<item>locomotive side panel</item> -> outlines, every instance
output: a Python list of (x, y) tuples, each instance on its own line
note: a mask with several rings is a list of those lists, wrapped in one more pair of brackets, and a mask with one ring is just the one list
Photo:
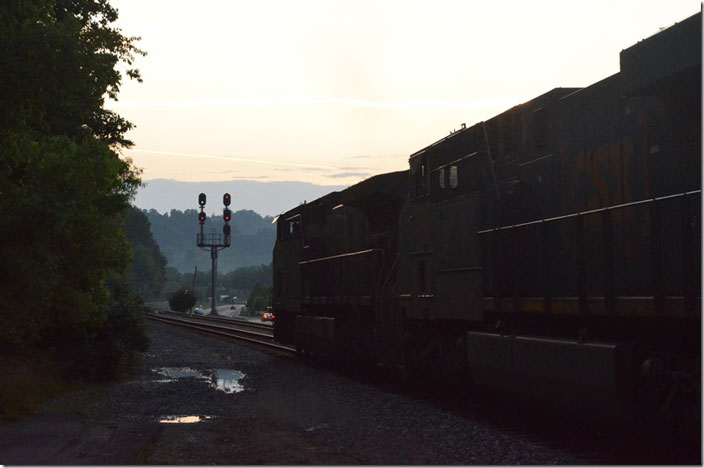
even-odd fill
[[(521, 154), (515, 189), (500, 200), (485, 190), (484, 219), (491, 219), (492, 210), (501, 212), (499, 224), (485, 225), (484, 286), (488, 298), (499, 297), (504, 310), (539, 310), (538, 301), (544, 302), (544, 312), (586, 313), (590, 311), (601, 314), (619, 312), (631, 315), (653, 315), (682, 310), (683, 296), (700, 297), (699, 273), (686, 258), (699, 258), (700, 244), (695, 207), (700, 203), (698, 195), (647, 203), (650, 198), (675, 196), (701, 187), (700, 102), (700, 54), (688, 52), (701, 49), (700, 37), (694, 32), (699, 16), (673, 28), (681, 33), (654, 37), (621, 53), (624, 71), (589, 87), (567, 95), (549, 107), (532, 102), (525, 104), (535, 108), (533, 131), (541, 129), (536, 114), (545, 113), (549, 118), (535, 139), (547, 139), (544, 152)], [(655, 50), (669, 50), (670, 56), (687, 56), (664, 72), (661, 62), (639, 61), (639, 70), (650, 78), (640, 80), (629, 68), (635, 53), (645, 56)], [(545, 227), (530, 226), (508, 229), (511, 225), (548, 219)], [(501, 225), (507, 231), (495, 234), (488, 230)], [(488, 301), (489, 307), (497, 311), (496, 300)], [(658, 70), (654, 72), (644, 69), (646, 62)], [(608, 213), (590, 212), (609, 207)]]
[[(463, 233), (476, 233), (479, 226), (478, 218), (479, 196), (476, 192), (449, 200), (437, 206), (432, 219), (435, 251), (433, 267), (435, 283), (434, 318), (466, 321), (470, 320), (481, 321), (481, 254), (477, 240), (474, 236)], [(462, 169), (470, 169), (466, 166)]]

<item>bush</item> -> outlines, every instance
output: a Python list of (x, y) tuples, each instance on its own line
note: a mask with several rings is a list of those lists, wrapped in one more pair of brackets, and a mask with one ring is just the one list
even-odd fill
[(194, 306), (196, 303), (197, 298), (192, 291), (186, 288), (182, 288), (172, 293), (169, 297), (169, 303), (170, 309), (176, 311), (181, 312), (185, 312)]
[(94, 377), (100, 379), (108, 379), (123, 375), (129, 372), (138, 354), (147, 351), (149, 344), (149, 340), (146, 334), (145, 307), (141, 298), (130, 291), (125, 283), (118, 283), (111, 288), (111, 299), (106, 309), (107, 317), (103, 326), (98, 333), (98, 339), (94, 340), (95, 346), (94, 354), (96, 362)]
[(254, 312), (265, 310), (270, 303), (271, 299), (271, 286), (267, 285), (262, 285), (261, 283), (257, 282), (252, 289), (247, 300), (247, 309)]

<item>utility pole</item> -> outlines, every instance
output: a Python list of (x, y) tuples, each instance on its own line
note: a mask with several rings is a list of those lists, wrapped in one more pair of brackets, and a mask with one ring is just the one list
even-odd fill
[(200, 208), (199, 217), (200, 231), (197, 237), (197, 246), (205, 250), (210, 250), (211, 254), (211, 315), (218, 315), (216, 308), (216, 298), (215, 294), (217, 275), (217, 252), (230, 246), (230, 237), (231, 229), (229, 223), (231, 219), (231, 212), (229, 208), (231, 198), (229, 193), (223, 194), (223, 202), (225, 206), (223, 210), (223, 218), (225, 222), (223, 229), (223, 235), (217, 234), (214, 229), (206, 238), (203, 232), (203, 228), (206, 218), (204, 208), (206, 201), (206, 195), (200, 192), (198, 200)]

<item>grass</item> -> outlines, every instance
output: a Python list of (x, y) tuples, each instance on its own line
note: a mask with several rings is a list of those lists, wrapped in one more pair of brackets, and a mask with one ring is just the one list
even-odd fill
[(7, 421), (13, 421), (38, 411), (47, 400), (69, 389), (75, 388), (75, 384), (71, 384), (62, 379), (61, 374), (62, 367), (52, 359), (42, 356), (33, 356), (32, 358), (24, 357), (8, 357), (0, 361), (0, 419)]

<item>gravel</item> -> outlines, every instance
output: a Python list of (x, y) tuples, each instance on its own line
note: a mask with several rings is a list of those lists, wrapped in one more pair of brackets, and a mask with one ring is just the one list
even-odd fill
[[(46, 413), (16, 426), (0, 426), (0, 434), (27, 434), (15, 437), (4, 453), (0, 442), (0, 463), (59, 464), (81, 464), (278, 465), (438, 465), (591, 464), (599, 461), (570, 454), (568, 450), (533, 440), (482, 417), (446, 409), (411, 391), (396, 391), (365, 378), (339, 372), (293, 357), (183, 330), (169, 325), (151, 322), (149, 326), (151, 348), (143, 357), (140, 371), (130, 379), (73, 393), (52, 401), (46, 412), (55, 423), (47, 425)], [(245, 374), (238, 382), (245, 390), (229, 393), (213, 388), (211, 377), (220, 368)], [(201, 422), (186, 424), (159, 423), (168, 417), (200, 416)], [(37, 428), (41, 428), (43, 438), (56, 441), (42, 450), (30, 450), (37, 442)], [(186, 367), (191, 374), (204, 377), (170, 378), (163, 374)]]
[[(533, 464), (587, 464), (587, 460), (536, 444), (483, 422), (454, 414), (422, 401), (387, 391), (380, 387), (297, 359), (197, 334), (166, 325), (151, 323), (149, 331), (152, 347), (144, 357), (142, 373), (139, 378), (84, 393), (81, 411), (96, 421), (109, 421), (116, 425), (157, 424), (159, 433), (141, 449), (135, 461), (145, 464), (287, 464), (339, 465), (344, 464), (402, 465)], [(243, 372), (243, 392), (227, 393), (214, 389), (207, 380), (192, 378), (169, 380), (156, 371), (163, 368), (189, 368), (207, 375), (215, 369), (226, 369)], [(168, 416), (192, 416), (211, 417), (192, 424), (158, 424)]]

